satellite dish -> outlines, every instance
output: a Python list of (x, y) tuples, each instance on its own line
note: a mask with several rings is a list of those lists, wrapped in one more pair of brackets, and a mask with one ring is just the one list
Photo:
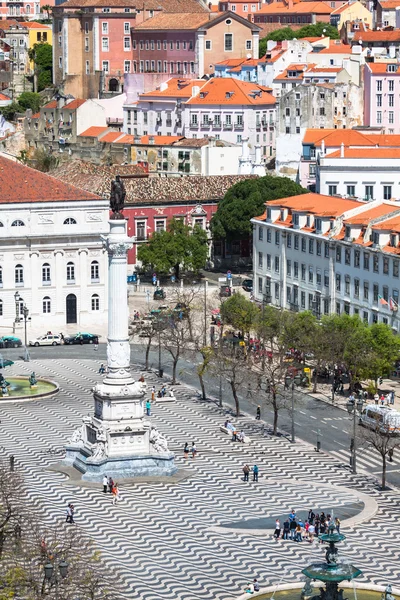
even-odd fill
[(252, 56), (251, 53), (248, 53), (247, 55), (247, 59), (251, 59)]

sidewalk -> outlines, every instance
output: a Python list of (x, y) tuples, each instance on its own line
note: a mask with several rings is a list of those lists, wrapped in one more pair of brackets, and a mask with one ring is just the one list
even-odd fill
[[(319, 383), (318, 384), (316, 393), (306, 389), (301, 390), (303, 393), (308, 395), (313, 398), (320, 400), (335, 407), (347, 410), (346, 406), (348, 399), (348, 392), (345, 388), (345, 395), (335, 393), (334, 401), (332, 401), (332, 388), (331, 384)], [(382, 385), (378, 385), (378, 392), (380, 396), (382, 393), (385, 395), (393, 390), (395, 394), (394, 405), (390, 405), (395, 409), (400, 411), (400, 380), (390, 379), (383, 379)], [(374, 399), (368, 399), (364, 404), (369, 404), (374, 403)]]

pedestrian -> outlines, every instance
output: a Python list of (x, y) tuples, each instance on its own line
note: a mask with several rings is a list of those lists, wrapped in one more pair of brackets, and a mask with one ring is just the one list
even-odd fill
[(395, 395), (394, 391), (392, 390), (390, 393), (390, 404), (393, 405), (394, 405)]
[(287, 518), (284, 523), (283, 526), (283, 538), (284, 540), (288, 540), (289, 539), (290, 529), (290, 523), (288, 518)]
[(258, 482), (259, 469), (257, 465), (254, 465), (253, 468), (253, 482)]
[(299, 521), (296, 527), (295, 536), (295, 541), (298, 542), (302, 542), (302, 528)]
[(317, 538), (319, 534), (320, 524), (320, 518), (318, 513), (317, 512), (315, 519), (315, 534)]
[(307, 519), (310, 524), (312, 524), (314, 520), (315, 516), (315, 514), (311, 508), (308, 513), (308, 519)]
[(156, 390), (154, 385), (153, 384), (151, 391), (151, 400), (154, 401), (155, 399), (155, 392)]
[(72, 509), (72, 505), (73, 504), (69, 503), (67, 508), (66, 511), (66, 522), (69, 523), (73, 523), (73, 516)]
[(151, 410), (151, 404), (150, 400), (147, 400), (146, 403), (146, 412), (147, 416), (150, 416)]
[(197, 453), (197, 449), (195, 444), (196, 443), (192, 442), (191, 453), (192, 455), (192, 459), (195, 459)]
[(161, 389), (161, 396), (164, 397), (165, 397), (166, 393), (166, 385), (164, 384)]
[(105, 368), (103, 362), (100, 366), (99, 370), (99, 374), (104, 374), (105, 372)]
[(108, 479), (108, 483), (109, 493), (112, 493), (112, 489), (114, 485), (114, 483), (112, 478), (111, 475)]
[(106, 473), (103, 477), (103, 492), (106, 493), (107, 493), (108, 483), (108, 479)]
[(379, 401), (379, 397), (378, 393), (375, 393), (374, 397), (374, 401), (376, 405), (377, 405)]
[(233, 427), (232, 432), (232, 436), (231, 441), (237, 441), (237, 431), (235, 427)]
[(308, 521), (306, 521), (304, 527), (304, 537), (307, 542), (308, 540), (308, 535), (309, 525)]
[(335, 527), (338, 534), (340, 534), (340, 528), (341, 522), (339, 518), (337, 516), (335, 519)]
[(280, 521), (281, 520), (277, 519), (275, 525), (274, 537), (276, 540), (276, 541), (280, 538), (281, 528)]
[(256, 410), (256, 420), (260, 420), (261, 418), (261, 408), (259, 404)]
[(382, 394), (380, 398), (381, 406), (383, 406), (384, 405), (385, 397), (383, 393)]
[(184, 458), (187, 459), (188, 459), (189, 451), (189, 446), (187, 442), (186, 441), (184, 448)]
[(98, 344), (97, 340), (94, 344), (94, 350), (97, 351), (98, 351)]
[(256, 578), (253, 581), (253, 587), (255, 592), (258, 592), (260, 589), (259, 584)]
[(243, 480), (244, 482), (249, 481), (249, 475), (250, 469), (248, 465), (246, 464), (245, 464), (242, 469), (244, 475)]
[(295, 540), (295, 536), (296, 532), (297, 524), (296, 520), (290, 520), (290, 518), (289, 516), (290, 538), (291, 540)]
[(389, 461), (389, 462), (393, 462), (393, 448), (391, 448), (388, 453)]
[(314, 539), (315, 532), (315, 528), (314, 524), (310, 523), (308, 529), (308, 539), (310, 543), (313, 543)]
[(112, 490), (113, 499), (112, 502), (113, 505), (117, 503), (120, 499), (119, 492), (118, 484), (116, 483), (114, 483)]
[(296, 521), (297, 518), (296, 513), (294, 509), (293, 508), (289, 516), (289, 521)]

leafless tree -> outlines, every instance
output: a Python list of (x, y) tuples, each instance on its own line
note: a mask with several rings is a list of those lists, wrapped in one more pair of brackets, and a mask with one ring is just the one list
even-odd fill
[(29, 517), (25, 500), (25, 494), (22, 479), (18, 472), (10, 471), (8, 463), (3, 460), (0, 464), (0, 558), (1, 560), (5, 545), (9, 539), (14, 539), (27, 521)]
[(386, 488), (386, 482), (387, 462), (391, 461), (395, 450), (400, 448), (400, 435), (394, 434), (389, 425), (387, 425), (380, 423), (373, 429), (363, 428), (359, 427), (357, 436), (358, 440), (357, 446), (360, 447), (372, 448), (380, 455), (382, 468), (381, 479), (381, 486), (383, 490)]

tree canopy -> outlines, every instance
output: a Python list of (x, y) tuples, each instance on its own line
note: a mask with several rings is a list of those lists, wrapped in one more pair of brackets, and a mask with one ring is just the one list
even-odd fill
[(324, 36), (333, 39), (339, 39), (339, 33), (336, 27), (327, 23), (317, 22), (319, 23), (306, 25), (299, 29), (295, 30), (288, 26), (271, 32), (264, 38), (261, 39), (259, 45), (259, 55), (261, 59), (265, 55), (267, 50), (267, 41), (272, 40), (278, 42), (285, 40), (299, 39), (307, 37), (320, 37)]
[(245, 239), (251, 236), (252, 228), (251, 219), (262, 214), (265, 210), (264, 203), (271, 200), (307, 193), (308, 191), (287, 177), (277, 177), (268, 175), (260, 178), (244, 180), (231, 187), (219, 203), (218, 208), (211, 222), (211, 228), (214, 238), (226, 238), (230, 240)]
[(41, 98), (40, 94), (33, 92), (23, 92), (18, 98), (18, 103), (21, 108), (25, 111), (25, 110), (30, 109), (35, 113), (39, 111), (41, 103)]
[(142, 264), (145, 269), (151, 268), (158, 274), (167, 274), (173, 270), (178, 280), (181, 269), (185, 270), (198, 271), (205, 266), (208, 254), (207, 233), (201, 227), (197, 226), (193, 228), (186, 224), (180, 219), (173, 219), (169, 222), (167, 230), (153, 233), (148, 243), (141, 245), (138, 251), (138, 259)]
[(37, 74), (37, 79), (38, 91), (41, 91), (52, 84), (52, 46), (47, 43), (36, 43), (28, 52), (29, 58), (35, 62), (35, 70)]

